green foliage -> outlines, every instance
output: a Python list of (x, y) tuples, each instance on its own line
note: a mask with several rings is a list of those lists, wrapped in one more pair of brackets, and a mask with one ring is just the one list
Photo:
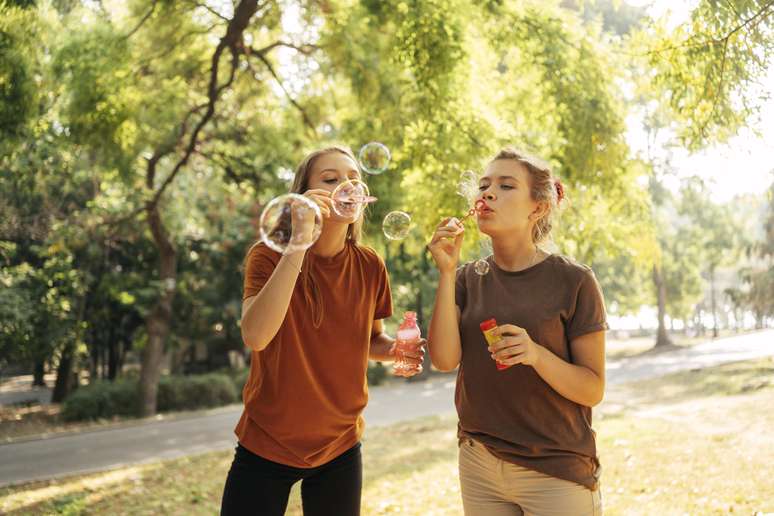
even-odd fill
[(374, 386), (379, 385), (384, 382), (388, 374), (388, 369), (380, 362), (369, 362), (367, 373), (367, 381), (369, 386)]
[(723, 2), (703, 1), (692, 11), (690, 20), (670, 31), (665, 20), (643, 29), (632, 38), (633, 57), (641, 58), (639, 77), (646, 82), (652, 99), (656, 99), (667, 112), (683, 144), (694, 150), (716, 141), (725, 141), (757, 112), (761, 101), (767, 94), (757, 87), (757, 81), (764, 76), (770, 66), (774, 48), (774, 11), (770, 2), (763, 0), (731, 0)]
[[(228, 48), (221, 59), (217, 83), (225, 85), (235, 64), (233, 80), (219, 91), (210, 121), (200, 128), (190, 156), (184, 154), (206, 107), (213, 52), (227, 30), (227, 21), (199, 3), (135, 0), (119, 12), (101, 4), (67, 1), (18, 7), (0, 3), (0, 195), (0, 256), (4, 298), (0, 302), (0, 359), (55, 362), (62, 347), (76, 345), (81, 362), (95, 371), (99, 356), (123, 356), (147, 340), (145, 321), (167, 284), (158, 279), (159, 250), (144, 219), (143, 208), (173, 171), (179, 171), (158, 202), (162, 220), (176, 254), (175, 291), (166, 350), (183, 356), (192, 341), (207, 347), (211, 356), (202, 368), (219, 369), (227, 351), (241, 349), (239, 326), (244, 252), (256, 238), (256, 220), (264, 204), (288, 188), (286, 175), (306, 152), (335, 141), (358, 147), (375, 139), (388, 145), (394, 158), (387, 173), (367, 179), (379, 202), (369, 208), (365, 240), (384, 256), (392, 277), (396, 309), (418, 309), (427, 322), (437, 278), (423, 246), (442, 217), (462, 214), (469, 208), (456, 191), (459, 174), (468, 169), (480, 172), (499, 147), (512, 143), (547, 159), (566, 185), (568, 202), (554, 235), (558, 250), (594, 267), (610, 304), (619, 313), (634, 311), (648, 298), (651, 265), (660, 262), (673, 285), (674, 313), (685, 313), (697, 289), (696, 276), (709, 229), (689, 234), (694, 225), (666, 234), (658, 216), (652, 217), (646, 181), (653, 165), (631, 158), (624, 136), (629, 96), (624, 85), (639, 79), (634, 101), (667, 100), (654, 116), (665, 126), (675, 122), (689, 140), (704, 123), (707, 138), (719, 139), (749, 112), (729, 100), (757, 74), (756, 52), (768, 49), (768, 16), (761, 16), (728, 39), (726, 59), (741, 58), (717, 89), (723, 54), (703, 51), (680, 57), (688, 47), (651, 54), (632, 73), (630, 53), (667, 41), (721, 33), (733, 22), (726, 7), (706, 2), (694, 13), (695, 23), (670, 34), (662, 25), (633, 32), (643, 13), (608, 2), (416, 0), (298, 2), (299, 30), (282, 21), (284, 4), (264, 1), (231, 54)], [(408, 240), (387, 242), (380, 231), (382, 217), (396, 208), (411, 213), (415, 225)], [(486, 243), (471, 224), (465, 236), (464, 259), (477, 259)], [(701, 104), (704, 81), (708, 92), (720, 91), (715, 112)], [(743, 19), (761, 6), (759, 2), (731, 2)], [(742, 33), (752, 37), (750, 52), (741, 47)], [(720, 237), (714, 249), (721, 253), (725, 240)]]
[[(212, 373), (204, 375), (182, 376), (165, 376), (160, 381), (158, 391), (158, 411), (164, 412), (215, 407), (237, 402), (239, 398), (234, 381), (228, 375)], [(97, 419), (107, 419), (117, 416), (138, 416), (139, 394), (137, 381), (127, 379), (113, 382), (99, 381), (77, 389), (72, 395), (65, 400), (62, 410), (62, 418), (66, 421)]]
[(33, 49), (31, 45), (37, 31), (33, 17), (23, 9), (28, 6), (21, 4), (16, 8), (13, 3), (0, 2), (0, 143), (1, 152), (6, 140), (18, 138), (22, 133), (29, 119), (35, 112), (35, 101), (36, 101), (34, 76), (36, 69)]
[(226, 375), (211, 373), (212, 374), (177, 377), (173, 376), (162, 377), (159, 383), (158, 398), (158, 411), (163, 412), (177, 410), (189, 410), (213, 407), (234, 403), (240, 398), (233, 380)]
[(76, 389), (65, 401), (62, 407), (61, 416), (63, 420), (68, 421), (107, 419), (117, 416), (137, 416), (138, 398), (136, 382), (127, 380), (112, 382), (96, 382), (87, 386)]

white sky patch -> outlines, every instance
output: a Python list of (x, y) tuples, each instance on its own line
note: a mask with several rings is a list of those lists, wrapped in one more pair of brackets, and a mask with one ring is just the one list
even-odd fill
[[(309, 58), (292, 48), (284, 46), (276, 50), (277, 64), (277, 73), (283, 82), (285, 88), (294, 99), (302, 93), (304, 88), (310, 83), (310, 78), (320, 67), (314, 59)], [(283, 40), (300, 47), (306, 44), (316, 44), (319, 38), (322, 21), (321, 19), (312, 24), (307, 23), (303, 18), (300, 4), (291, 0), (282, 1), (282, 17), (281, 22), (283, 30)], [(277, 96), (286, 96), (275, 80), (271, 86)]]

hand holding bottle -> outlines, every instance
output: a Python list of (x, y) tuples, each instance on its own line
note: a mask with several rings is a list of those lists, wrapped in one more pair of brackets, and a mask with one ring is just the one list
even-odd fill
[(404, 313), (404, 319), (399, 328), (393, 350), (395, 357), (393, 372), (397, 376), (409, 377), (422, 372), (424, 355), (424, 345), (427, 341), (421, 338), (421, 333), (417, 324), (415, 312), (408, 311)]

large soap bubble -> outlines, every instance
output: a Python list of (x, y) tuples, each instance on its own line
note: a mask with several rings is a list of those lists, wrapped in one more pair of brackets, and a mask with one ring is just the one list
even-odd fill
[(260, 216), (259, 237), (270, 248), (280, 253), (289, 253), (304, 250), (312, 246), (319, 237), (322, 229), (322, 217), (319, 207), (311, 200), (299, 194), (290, 193), (282, 195), (274, 199), (267, 204)]

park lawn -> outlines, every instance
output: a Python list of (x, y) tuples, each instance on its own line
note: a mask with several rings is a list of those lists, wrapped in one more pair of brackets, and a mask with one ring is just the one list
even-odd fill
[[(691, 372), (678, 373), (663, 378), (615, 387), (598, 411), (595, 424), (603, 469), (602, 484), (603, 501), (606, 515), (697, 514), (748, 514), (774, 512), (774, 439), (770, 438), (774, 415), (774, 360), (762, 359)], [(0, 489), (0, 514), (217, 514), (225, 476), (231, 459), (231, 452), (218, 452), (165, 462), (129, 467), (103, 473)], [(363, 515), (388, 514), (454, 515), (462, 513), (457, 476), (455, 419), (434, 417), (368, 430), (364, 440), (364, 464)], [(292, 494), (288, 514), (301, 514), (297, 485)]]

